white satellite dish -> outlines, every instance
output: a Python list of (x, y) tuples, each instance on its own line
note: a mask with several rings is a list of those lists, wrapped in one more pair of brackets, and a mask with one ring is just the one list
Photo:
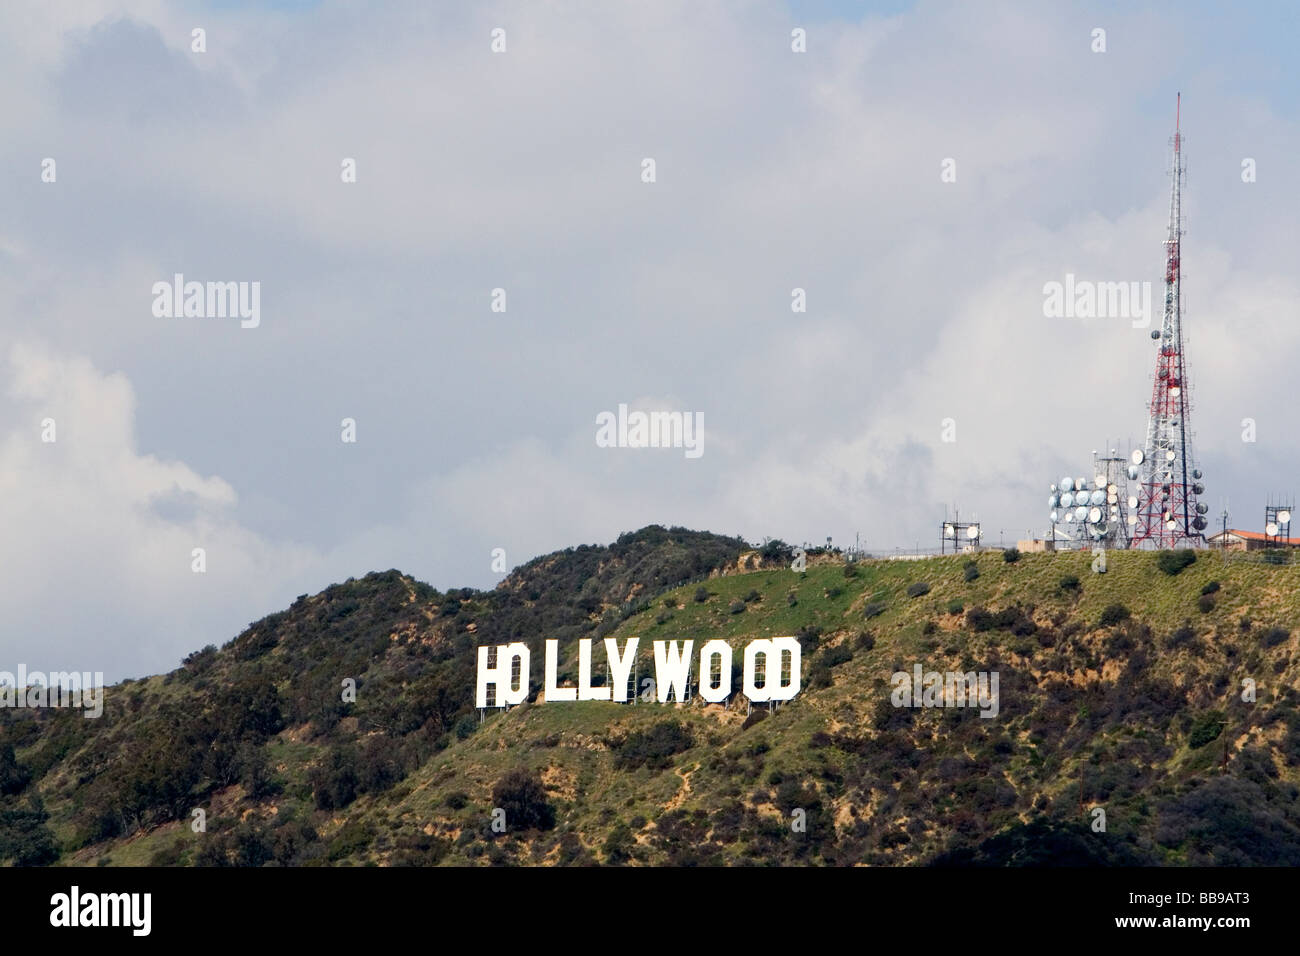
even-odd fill
[(1088, 487), (1088, 481), (1084, 478), (1080, 478), (1076, 480), (1076, 490), (1086, 490)]
[(1118, 505), (1118, 496), (1115, 494), (1111, 494), (1107, 496), (1107, 505), (1113, 508)]
[(1171, 531), (1175, 529), (1177, 523), (1172, 519), (1166, 520), (1166, 528)]
[(1094, 486), (1098, 489), (1105, 489), (1107, 485), (1106, 478), (1104, 475), (1099, 475), (1094, 477)]
[(1058, 491), (1058, 486), (1054, 483), (1050, 485), (1050, 491), (1054, 492), (1054, 493)]
[(1114, 483), (1109, 483), (1106, 488), (1108, 495), (1117, 495), (1118, 491), (1118, 486)]
[(1131, 526), (1137, 524), (1138, 519), (1136, 515), (1130, 514), (1127, 518), (1127, 523)]
[(1059, 498), (1055, 493), (1049, 497), (1048, 502), (1049, 508), (1056, 508), (1059, 502)]
[(1105, 502), (1106, 495), (1103, 490), (1098, 489), (1093, 491), (1090, 497), (1090, 503), (1094, 506), (1099, 506)]
[(1067, 492), (1060, 496), (1059, 502), (1060, 506), (1066, 509), (1073, 507), (1074, 501), (1073, 493)]
[(955, 530), (951, 524), (945, 523), (943, 527), (944, 535), (946, 537), (955, 537)]
[(967, 538), (973, 540), (979, 536), (979, 525), (972, 525), (967, 528)]
[(1291, 513), (1287, 510), (1283, 510), (1278, 513), (1277, 518), (1280, 523), (1288, 525), (1291, 521)]
[(1179, 396), (1181, 389), (1177, 386), (1172, 386), (1169, 391), (1171, 396), (1175, 397)]
[(1089, 521), (1095, 524), (1101, 521), (1102, 515), (1101, 509), (1098, 507), (1092, 507), (1088, 513), (1088, 517)]
[(1138, 449), (1132, 452), (1130, 459), (1133, 465), (1141, 465), (1144, 460), (1144, 454), (1142, 450)]
[(1088, 509), (1085, 505), (1080, 507), (1077, 507), (1075, 512), (1077, 521), (1082, 522), (1086, 520), (1088, 513)]
[(1136, 496), (1129, 496), (1127, 500), (1128, 506), (1131, 508), (1136, 508), (1138, 505), (1138, 500)]
[(1065, 519), (1067, 523), (1074, 523), (1075, 519), (1075, 515), (1073, 511), (1067, 513), (1067, 514)]
[(1127, 473), (1130, 480), (1136, 480), (1139, 475), (1139, 469), (1137, 465), (1130, 465), (1127, 469)]
[(1273, 536), (1277, 536), (1279, 532), (1279, 528), (1277, 524), (1273, 522), (1269, 522), (1266, 526), (1265, 530), (1267, 535), (1271, 537)]
[(1073, 479), (1068, 476), (1061, 478), (1060, 484), (1060, 488), (1062, 491), (1069, 492), (1074, 489)]
[(1059, 519), (1059, 514), (1056, 510), (1050, 511), (1049, 520), (1053, 523), (1057, 523)]

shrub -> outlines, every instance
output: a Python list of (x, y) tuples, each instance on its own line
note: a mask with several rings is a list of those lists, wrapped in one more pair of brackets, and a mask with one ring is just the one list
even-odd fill
[(843, 575), (846, 579), (856, 578), (858, 574), (856, 564), (852, 562), (844, 564)]
[(1268, 630), (1261, 639), (1262, 645), (1266, 648), (1270, 648), (1278, 645), (1288, 640), (1290, 636), (1288, 629), (1280, 627), (1273, 627)]
[(694, 600), (698, 603), (703, 603), (707, 601), (709, 597), (709, 591), (703, 586), (699, 586), (694, 593)]
[(1189, 644), (1195, 639), (1195, 632), (1189, 623), (1184, 623), (1171, 634), (1165, 645), (1170, 649)]
[(957, 599), (954, 599), (949, 601), (946, 607), (947, 613), (951, 615), (958, 615), (963, 613), (964, 605), (962, 601)]
[(744, 612), (746, 609), (746, 605), (744, 601), (740, 600), (733, 600), (729, 606), (729, 612), (734, 615)]
[(1071, 574), (1064, 576), (1060, 579), (1059, 586), (1063, 591), (1079, 591), (1081, 586), (1080, 579), (1076, 576)]
[(851, 660), (853, 656), (852, 651), (844, 642), (834, 647), (828, 648), (822, 653), (822, 660), (829, 669), (838, 666)]
[(875, 645), (875, 637), (868, 631), (863, 631), (857, 636), (856, 645), (859, 649), (866, 651), (871, 651)]
[(787, 602), (788, 606), (792, 607), (796, 606), (798, 602), (796, 593), (792, 591), (787, 594)]
[(1190, 549), (1161, 550), (1157, 558), (1157, 566), (1164, 573), (1171, 576), (1177, 575), (1196, 561), (1196, 553)]
[(880, 603), (873, 602), (867, 604), (864, 608), (864, 618), (870, 619), (883, 613), (886, 609), (884, 605)]
[(1019, 561), (1021, 557), (1021, 554), (1017, 548), (1013, 547), (1004, 550), (1002, 555), (1005, 563), (1015, 563)]
[(655, 618), (655, 624), (662, 625), (673, 619), (673, 614), (669, 611), (665, 610), (658, 613)]
[(507, 827), (513, 831), (534, 829), (549, 830), (555, 826), (555, 808), (547, 801), (545, 792), (540, 780), (526, 771), (517, 768), (509, 771), (499, 779), (492, 792), (493, 807), (504, 810)]
[(918, 581), (911, 584), (907, 587), (906, 592), (908, 596), (914, 598), (930, 593), (930, 585), (925, 582)]
[(1100, 627), (1108, 627), (1117, 625), (1131, 616), (1130, 611), (1123, 604), (1113, 604), (1106, 607), (1103, 611), (1098, 622)]
[(833, 600), (839, 597), (844, 593), (844, 588), (837, 586), (833, 586), (826, 589), (826, 599)]
[(1267, 549), (1262, 552), (1264, 562), (1277, 565), (1288, 564), (1290, 557), (1289, 552), (1283, 549)]
[(977, 579), (980, 575), (978, 567), (974, 562), (968, 562), (964, 567), (964, 581), (971, 582)]
[(1198, 608), (1203, 613), (1208, 613), (1214, 610), (1216, 602), (1212, 594), (1202, 594), (1198, 599)]
[(1190, 749), (1198, 749), (1218, 738), (1225, 726), (1225, 722), (1222, 713), (1218, 711), (1210, 711), (1194, 722), (1189, 733), (1188, 744)]
[(761, 601), (762, 596), (757, 589), (751, 589), (744, 597), (743, 599), (745, 603), (751, 603)]
[(1220, 590), (1220, 584), (1217, 580), (1213, 580), (1204, 585), (1201, 591), (1201, 595), (1208, 595), (1213, 594)]
[(663, 720), (653, 725), (645, 731), (637, 731), (611, 744), (615, 754), (615, 765), (621, 769), (633, 769), (644, 765), (654, 769), (661, 769), (671, 764), (671, 757), (690, 748), (694, 743), (690, 728), (675, 720)]

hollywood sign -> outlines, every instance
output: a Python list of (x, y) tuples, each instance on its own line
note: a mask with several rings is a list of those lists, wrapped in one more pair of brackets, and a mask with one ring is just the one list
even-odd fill
[[(559, 685), (557, 678), (559, 659), (557, 639), (545, 640), (544, 702), (597, 700), (619, 702), (629, 701), (628, 685), (640, 638), (628, 638), (620, 654), (616, 639), (604, 638), (604, 649), (611, 678), (609, 686), (592, 686), (592, 639), (580, 639), (577, 685)], [(743, 651), (742, 691), (751, 702), (785, 701), (794, 697), (800, 689), (801, 646), (794, 637), (759, 638), (749, 641)], [(476, 708), (505, 707), (522, 703), (529, 697), (531, 678), (530, 650), (525, 643), (477, 647)], [(683, 701), (689, 686), (694, 641), (653, 641), (655, 673), (654, 688), (658, 702)], [(698, 695), (711, 704), (725, 701), (732, 693), (732, 648), (726, 641), (717, 638), (701, 645), (698, 656)], [(489, 650), (495, 650), (495, 663), (489, 664)], [(493, 701), (489, 704), (488, 688), (494, 689)]]

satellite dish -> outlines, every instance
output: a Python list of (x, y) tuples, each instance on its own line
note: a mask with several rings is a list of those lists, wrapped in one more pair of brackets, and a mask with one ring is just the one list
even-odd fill
[(1088, 519), (1091, 523), (1095, 524), (1101, 521), (1102, 515), (1101, 509), (1098, 507), (1092, 507), (1088, 513)]
[(967, 528), (967, 538), (973, 540), (979, 536), (979, 525), (972, 525)]
[(1050, 511), (1049, 520), (1054, 524), (1059, 521), (1059, 514), (1056, 510)]
[(1207, 520), (1203, 517), (1198, 515), (1192, 522), (1193, 526), (1196, 530), (1204, 530), (1207, 525)]
[(1094, 506), (1101, 506), (1105, 501), (1106, 496), (1104, 491), (1099, 489), (1093, 491), (1090, 497), (1090, 503)]
[(1194, 493), (1198, 495), (1204, 493), (1204, 485), (1198, 482), (1193, 484), (1192, 488)]
[(1099, 475), (1094, 478), (1094, 486), (1098, 489), (1105, 489), (1107, 485), (1106, 477), (1103, 475)]
[(1127, 473), (1130, 480), (1136, 480), (1139, 476), (1139, 469), (1137, 465), (1129, 465), (1127, 469)]
[(1118, 486), (1114, 483), (1109, 483), (1106, 488), (1108, 495), (1117, 495), (1118, 491)]
[(1077, 507), (1075, 512), (1077, 521), (1082, 522), (1086, 520), (1088, 513), (1088, 509), (1085, 505), (1080, 507)]
[(1160, 337), (1160, 330), (1152, 330), (1150, 334), (1153, 340), (1158, 340)]
[(1174, 461), (1176, 457), (1176, 453), (1172, 450), (1168, 450), (1165, 455), (1166, 461), (1170, 462)]
[(1279, 531), (1279, 526), (1273, 522), (1269, 522), (1266, 526), (1265, 531), (1268, 536), (1277, 536)]
[(1075, 515), (1073, 511), (1067, 513), (1065, 521), (1068, 523), (1074, 523), (1075, 519)]
[(1065, 477), (1060, 480), (1060, 489), (1065, 492), (1073, 491), (1074, 487), (1073, 479), (1068, 476)]
[(1130, 514), (1127, 519), (1127, 523), (1131, 526), (1136, 524), (1138, 519), (1136, 515)]
[(955, 531), (954, 527), (950, 524), (945, 523), (943, 527), (944, 535), (946, 537), (955, 537)]
[(1118, 505), (1118, 495), (1112, 494), (1107, 496), (1107, 503), (1112, 509)]
[(1058, 486), (1054, 483), (1050, 485), (1050, 491), (1055, 492), (1057, 492), (1058, 488)]
[(1175, 385), (1170, 388), (1170, 393), (1171, 397), (1178, 397), (1181, 391), (1180, 387)]
[(1143, 463), (1145, 457), (1143, 451), (1139, 449), (1135, 449), (1132, 453), (1130, 459), (1133, 465), (1139, 465)]
[(1166, 529), (1171, 531), (1175, 529), (1177, 523), (1172, 519), (1166, 520)]
[(1073, 493), (1067, 492), (1059, 497), (1059, 503), (1060, 506), (1066, 509), (1073, 507), (1074, 501)]
[(1053, 509), (1057, 507), (1059, 503), (1059, 498), (1055, 493), (1049, 497), (1048, 502), (1049, 509)]
[(1291, 521), (1291, 513), (1287, 509), (1279, 512), (1277, 516), (1278, 520), (1281, 524), (1289, 525)]
[(1131, 508), (1136, 508), (1138, 505), (1138, 500), (1136, 496), (1129, 496), (1127, 500), (1128, 506)]
[(1076, 491), (1082, 490), (1086, 491), (1088, 484), (1087, 480), (1084, 478), (1080, 478), (1076, 480)]
[(1208, 505), (1202, 502), (1197, 504), (1196, 509), (1197, 512), (1202, 515), (1208, 513)]
[(1202, 477), (1202, 473), (1200, 469), (1194, 469), (1191, 476), (1195, 479), (1199, 479)]

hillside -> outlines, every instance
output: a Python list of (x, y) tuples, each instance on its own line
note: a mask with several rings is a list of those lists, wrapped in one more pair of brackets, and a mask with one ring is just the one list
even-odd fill
[[(1179, 574), (1164, 573), (1155, 553), (1111, 553), (1107, 575), (1093, 575), (1087, 554), (1027, 555), (1010, 564), (998, 552), (903, 562), (813, 559), (806, 574), (791, 572), (779, 541), (758, 554), (738, 539), (655, 526), (608, 546), (570, 549), (520, 566), (494, 591), (440, 591), (391, 570), (333, 586), (255, 623), (224, 647), (199, 650), (174, 672), (109, 688), (103, 718), (86, 721), (78, 711), (0, 711), (0, 857), (10, 862), (91, 865), (389, 865), (542, 863), (999, 865), (1009, 863), (1300, 864), (1300, 712), (1297, 708), (1300, 566), (1232, 562), (1206, 553)], [(533, 650), (533, 691), (540, 687), (542, 641), (560, 639), (562, 682), (577, 674), (577, 638), (640, 636), (638, 675), (652, 674), (651, 640), (727, 638), (737, 650), (751, 637), (797, 635), (803, 650), (801, 694), (773, 711), (734, 695), (728, 705), (529, 702), (481, 720), (473, 707), (475, 646), (521, 640)], [(969, 709), (912, 709), (890, 705), (890, 676), (918, 663), (928, 670), (995, 671), (1000, 676), (999, 713), (990, 720)], [(505, 834), (491, 829), (495, 806), (513, 823)], [(1105, 809), (1106, 832), (1093, 832), (1094, 806)], [(206, 814), (206, 833), (189, 826), (196, 807)], [(355, 679), (356, 702), (344, 702), (339, 688)], [(1255, 702), (1241, 699), (1246, 678), (1255, 681)]]

